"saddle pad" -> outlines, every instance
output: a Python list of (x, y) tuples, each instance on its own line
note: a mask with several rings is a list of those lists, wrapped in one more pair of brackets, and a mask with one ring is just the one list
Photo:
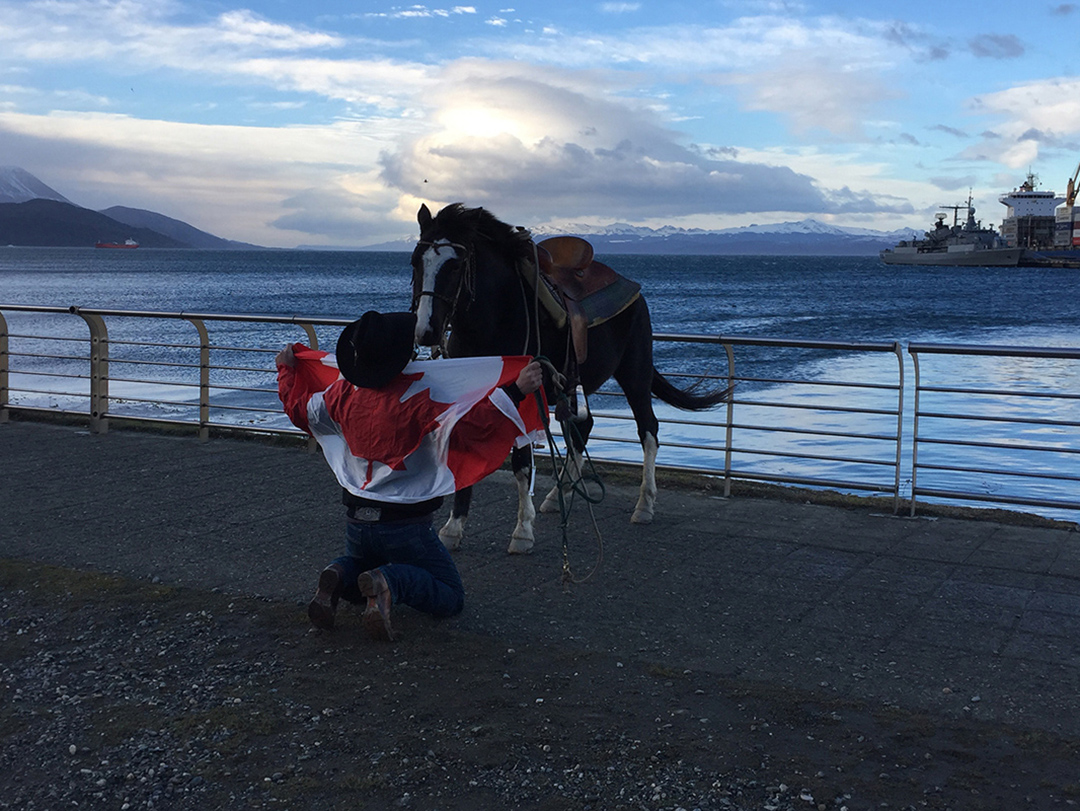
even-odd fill
[(606, 286), (580, 300), (579, 305), (585, 316), (589, 328), (593, 327), (619, 314), (634, 302), (640, 295), (640, 284), (615, 273), (615, 278)]

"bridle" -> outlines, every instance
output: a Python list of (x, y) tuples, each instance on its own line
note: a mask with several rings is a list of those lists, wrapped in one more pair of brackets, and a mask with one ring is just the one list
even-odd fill
[[(423, 296), (428, 296), (445, 304), (449, 311), (443, 323), (437, 350), (444, 356), (449, 356), (447, 344), (459, 306), (463, 300), (463, 292), (467, 293), (469, 302), (473, 301), (475, 294), (476, 259), (473, 246), (446, 240), (437, 241), (420, 239), (416, 246), (434, 249), (437, 256), (441, 247), (452, 248), (458, 255), (460, 266), (456, 288), (452, 297), (435, 292), (433, 282), (431, 291), (422, 290), (414, 294), (410, 310), (416, 314)], [(533, 281), (533, 295), (531, 304), (523, 275), (519, 272), (515, 273), (522, 294), (526, 319), (524, 343), (520, 354), (527, 355), (530, 335), (535, 329), (535, 344), (539, 351), (541, 344), (539, 328), (540, 318), (538, 294), (539, 280), (539, 260), (536, 254), (536, 245), (530, 242), (533, 255), (533, 264), (536, 277)]]
[[(438, 256), (440, 247), (451, 248), (457, 255), (459, 262), (457, 284), (451, 297), (435, 291), (434, 278), (432, 282), (432, 290), (422, 290), (415, 292), (412, 301), (410, 311), (416, 314), (423, 297), (427, 296), (446, 305), (448, 313), (442, 325), (438, 348), (443, 355), (447, 355), (447, 341), (458, 307), (462, 300), (462, 292), (468, 293), (470, 302), (475, 294), (475, 262), (474, 253), (468, 245), (443, 240), (418, 240), (417, 246), (433, 249)], [(418, 270), (414, 267), (414, 274)]]

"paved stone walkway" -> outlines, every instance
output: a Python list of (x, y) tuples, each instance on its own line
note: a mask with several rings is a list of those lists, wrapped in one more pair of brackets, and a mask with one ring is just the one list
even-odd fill
[[(753, 498), (724, 498), (683, 490), (662, 490), (655, 523), (645, 528), (628, 523), (636, 488), (612, 485), (594, 513), (603, 535), (600, 566), (588, 580), (564, 587), (558, 518), (542, 516), (535, 553), (524, 557), (505, 554), (517, 498), (508, 475), (500, 472), (478, 487), (465, 545), (456, 556), (468, 593), (466, 612), (448, 623), (513, 644), (550, 642), (624, 657), (890, 704), (1080, 735), (1080, 535), (1065, 528), (1027, 528), (986, 521), (897, 517), (876, 512)], [(343, 514), (334, 480), (318, 454), (249, 441), (191, 438), (121, 430), (98, 436), (74, 427), (15, 421), (0, 425), (0, 555), (305, 605), (320, 567), (340, 552)], [(596, 564), (600, 549), (583, 503), (573, 513), (569, 552), (574, 574), (582, 579)], [(396, 619), (406, 627), (431, 621), (404, 608)]]

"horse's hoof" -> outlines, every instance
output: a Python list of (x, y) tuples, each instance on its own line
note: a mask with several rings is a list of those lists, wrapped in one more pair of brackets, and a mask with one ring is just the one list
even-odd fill
[(546, 514), (558, 513), (560, 509), (558, 498), (548, 496), (541, 504), (538, 512)]
[(512, 537), (512, 538), (507, 550), (508, 554), (530, 554), (534, 546), (534, 540), (530, 538), (526, 538)]
[(637, 524), (650, 524), (653, 520), (653, 513), (651, 510), (639, 509), (635, 509), (631, 517), (631, 522)]
[(452, 552), (459, 550), (462, 540), (462, 535), (456, 535), (445, 531), (445, 527), (444, 530), (440, 530), (438, 534), (439, 539), (447, 550)]

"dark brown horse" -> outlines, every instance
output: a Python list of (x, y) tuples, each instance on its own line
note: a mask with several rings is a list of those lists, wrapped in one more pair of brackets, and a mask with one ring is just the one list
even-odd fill
[[(454, 203), (433, 216), (425, 204), (419, 210), (420, 239), (411, 257), (413, 280), (413, 310), (418, 314), (415, 341), (422, 346), (441, 346), (449, 357), (496, 355), (544, 355), (559, 369), (571, 368), (587, 395), (593, 392), (612, 376), (620, 386), (633, 413), (644, 454), (642, 483), (631, 521), (646, 524), (653, 519), (656, 495), (655, 470), (658, 424), (651, 401), (652, 395), (682, 410), (704, 410), (727, 400), (728, 390), (698, 394), (678, 389), (653, 366), (651, 321), (646, 301), (640, 296), (618, 314), (587, 330), (588, 353), (581, 365), (567, 367), (568, 354), (573, 354), (566, 327), (558, 327), (553, 317), (535, 303), (533, 288), (519, 269), (522, 262), (532, 264), (537, 251), (528, 231), (505, 224), (483, 208), (470, 208)], [(524, 553), (532, 548), (535, 511), (528, 491), (532, 464), (530, 447), (513, 452), (512, 465), (519, 489), (518, 521), (508, 551)], [(447, 548), (456, 549), (462, 539), (471, 491), (458, 492), (451, 515), (439, 534)], [(568, 447), (568, 464), (575, 465), (593, 424), (589, 415), (578, 425), (581, 447)], [(558, 510), (558, 492), (552, 489), (540, 509), (546, 512)]]

